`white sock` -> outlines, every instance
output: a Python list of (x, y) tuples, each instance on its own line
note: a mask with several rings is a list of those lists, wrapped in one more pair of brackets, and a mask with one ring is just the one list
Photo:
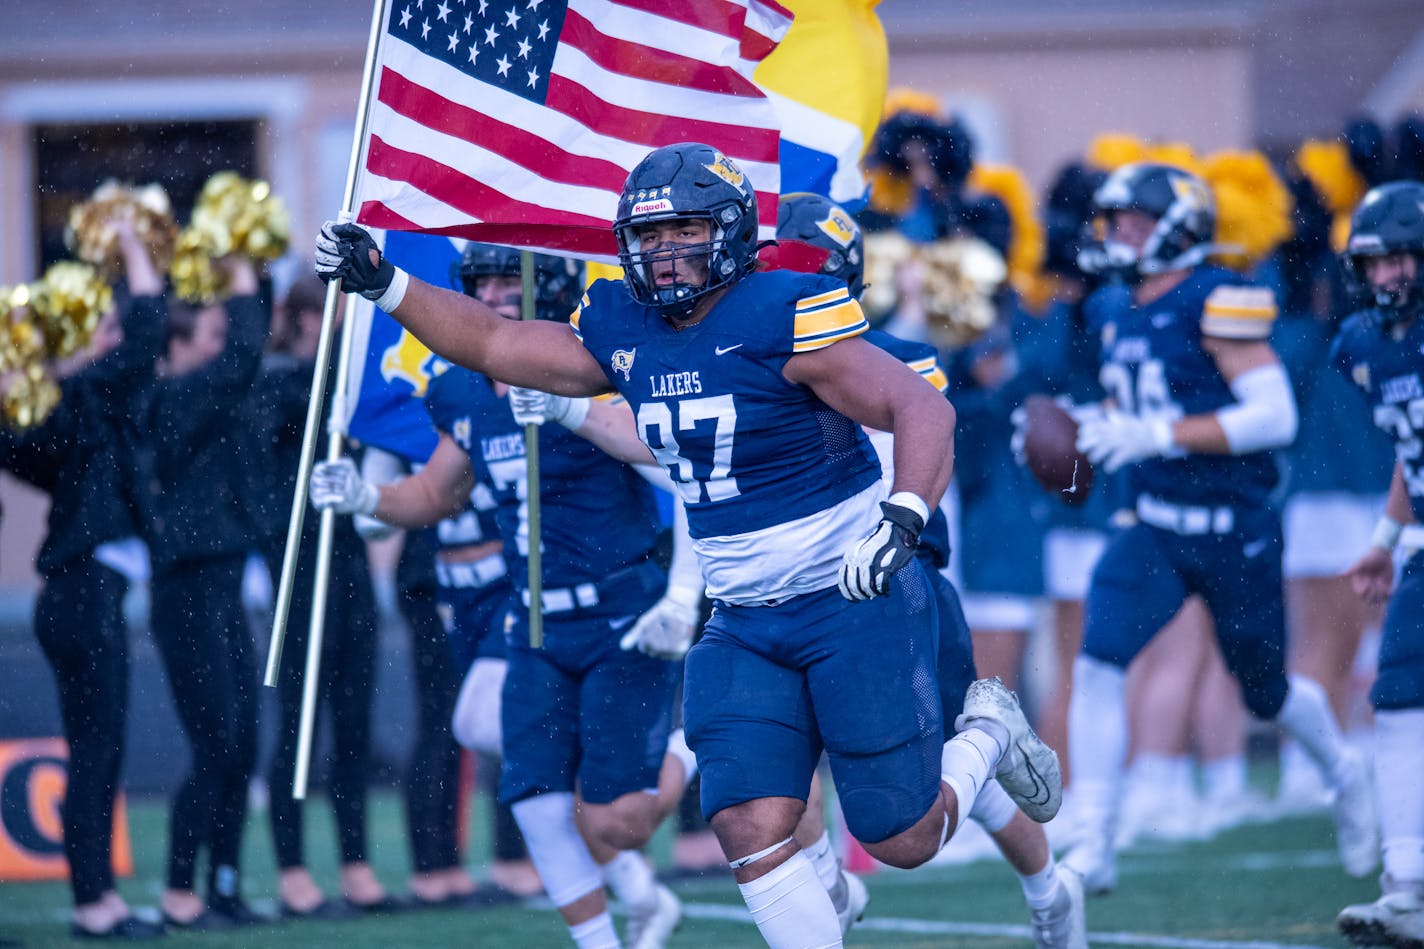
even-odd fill
[(830, 898), (805, 854), (799, 851), (784, 863), (765, 875), (749, 883), (738, 885), (749, 911), (769, 949), (840, 949), (842, 942), (839, 920)]
[(610, 913), (605, 911), (585, 922), (568, 927), (577, 949), (621, 949), (621, 944), (613, 923)]
[(684, 767), (684, 790), (689, 785), (697, 773), (698, 768), (695, 756), (686, 742), (684, 729), (679, 728), (670, 733), (666, 754), (676, 757)]
[(1344, 748), (1342, 735), (1323, 688), (1313, 680), (1299, 675), (1291, 675), (1289, 679), (1290, 687), (1285, 701), (1275, 721), (1289, 736), (1297, 741), (1324, 775), (1328, 784), (1333, 787), (1337, 782), (1337, 774)]
[(1052, 904), (1060, 884), (1054, 859), (1050, 853), (1046, 865), (1038, 872), (1028, 875), (1017, 874), (1027, 903), (1033, 909), (1043, 909)]
[(1382, 710), (1375, 713), (1376, 745), (1374, 759), (1376, 799), (1382, 838), (1382, 856), (1385, 873), (1396, 883), (1415, 887), (1424, 886), (1424, 708), (1394, 711)]
[(1245, 794), (1247, 786), (1247, 769), (1245, 756), (1241, 754), (1233, 754), (1225, 757), (1203, 763), (1202, 771), (1205, 796), (1208, 800), (1217, 802), (1235, 799)]
[(993, 775), (1007, 748), (1006, 736), (1002, 737), (983, 727), (981, 723), (974, 723), (944, 744), (942, 752), (941, 778), (954, 791), (957, 801), (957, 821), (953, 831), (957, 831), (969, 816), (980, 791)]
[(972, 820), (991, 835), (1005, 828), (1018, 812), (1018, 807), (1003, 789), (996, 780), (991, 779), (979, 790), (969, 814)]
[(530, 856), (552, 902), (559, 907), (566, 906), (594, 891), (602, 893), (603, 877), (574, 821), (574, 798), (571, 792), (555, 792), (524, 799), (512, 805), (511, 810), (524, 838)]
[(620, 852), (608, 863), (600, 867), (603, 879), (612, 890), (615, 895), (629, 910), (648, 908), (657, 904), (657, 884), (652, 868), (642, 854), (636, 851), (626, 850)]
[(834, 907), (839, 913), (846, 908), (849, 895), (842, 872), (842, 865), (834, 852), (828, 832), (823, 831), (822, 835), (810, 846), (802, 849), (814, 868), (818, 878), (830, 897)]
[(1069, 720), (1069, 754), (1073, 778), (1072, 788), (1081, 821), (1091, 836), (1100, 840), (1112, 838), (1121, 788), (1123, 763), (1126, 757), (1128, 732), (1125, 698), (1125, 671), (1117, 666), (1081, 654), (1075, 661)]

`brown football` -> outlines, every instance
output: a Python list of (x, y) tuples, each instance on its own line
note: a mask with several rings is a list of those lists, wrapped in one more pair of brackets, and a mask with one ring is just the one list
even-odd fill
[(1048, 396), (1037, 394), (1028, 397), (1024, 403), (1025, 422), (1023, 451), (1027, 468), (1041, 486), (1067, 504), (1079, 504), (1085, 502), (1092, 487), (1094, 471), (1087, 457), (1076, 449), (1078, 425), (1065, 409)]

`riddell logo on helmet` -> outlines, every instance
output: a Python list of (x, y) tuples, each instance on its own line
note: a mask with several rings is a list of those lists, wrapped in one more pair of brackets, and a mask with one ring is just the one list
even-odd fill
[(634, 203), (631, 214), (638, 215), (665, 212), (671, 212), (675, 209), (672, 202), (665, 198), (652, 201), (647, 201)]

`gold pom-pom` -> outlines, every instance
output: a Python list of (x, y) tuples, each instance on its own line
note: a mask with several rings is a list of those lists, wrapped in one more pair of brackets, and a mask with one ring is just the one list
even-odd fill
[(1307, 140), (1301, 144), (1294, 157), (1294, 165), (1311, 183), (1332, 214), (1350, 214), (1366, 192), (1366, 183), (1353, 167), (1345, 144), (1340, 141)]
[(932, 95), (906, 87), (895, 87), (887, 92), (882, 116), (886, 119), (903, 112), (939, 118), (943, 116), (942, 108), (939, 101)]
[(919, 253), (923, 268), (923, 284), (929, 332), (934, 343), (939, 348), (956, 348), (970, 344), (993, 325), (997, 314), (992, 298), (1007, 277), (1007, 267), (1003, 257), (990, 245), (976, 238), (960, 237), (921, 246)]
[(33, 362), (10, 374), (4, 381), (4, 393), (0, 404), (7, 427), (20, 430), (28, 429), (43, 423), (60, 402), (61, 394), (59, 387), (41, 363)]
[(43, 337), (46, 358), (64, 358), (72, 355), (87, 345), (102, 316), (112, 305), (112, 290), (92, 265), (64, 260), (49, 267), (43, 277), (30, 288), (30, 310)]
[(66, 245), (82, 261), (95, 265), (108, 280), (122, 272), (122, 260), (117, 238), (111, 222), (117, 219), (129, 221), (137, 235), (146, 245), (155, 265), (160, 271), (166, 268), (172, 257), (178, 230), (167, 193), (157, 183), (135, 188), (110, 180), (101, 185), (88, 200), (71, 209), (65, 236)]
[(30, 288), (25, 284), (13, 287), (0, 287), (0, 373), (9, 373), (21, 368), (29, 363), (43, 360), (45, 356), (45, 343), (44, 336), (32, 317), (29, 305)]
[(865, 289), (860, 302), (868, 317), (877, 320), (888, 316), (898, 305), (899, 289), (897, 277), (898, 270), (915, 256), (915, 246), (898, 231), (880, 231), (866, 234), (864, 238), (864, 279)]
[(1294, 157), (1295, 166), (1310, 182), (1333, 216), (1331, 231), (1331, 245), (1337, 252), (1342, 251), (1348, 239), (1350, 215), (1367, 190), (1367, 185), (1351, 163), (1345, 143), (1341, 141), (1306, 140), (1299, 148)]
[(1211, 156), (1206, 162), (1203, 176), (1212, 189), (1216, 205), (1217, 219), (1215, 241), (1233, 249), (1213, 257), (1225, 266), (1244, 272), (1256, 265), (1292, 234), (1293, 198), (1265, 156), (1255, 151), (1224, 151)]
[(1045, 253), (1043, 228), (1036, 214), (1034, 197), (1022, 173), (1011, 166), (990, 164), (975, 164), (967, 183), (977, 190), (995, 196), (1006, 205), (1011, 218), (1012, 234), (1008, 254), (1008, 272), (1013, 286), (1021, 293), (1027, 293), (1033, 286)]
[(247, 180), (231, 170), (215, 174), (206, 182), (195, 205), (189, 225), (179, 234), (175, 256), (169, 270), (177, 296), (189, 302), (204, 304), (220, 300), (227, 292), (223, 277), (212, 265), (212, 259), (236, 253), (257, 260), (272, 260), (285, 253), (290, 243), (290, 222), (284, 205), (271, 191), (268, 182)]
[(179, 235), (175, 254), (169, 268), (169, 273), (174, 292), (180, 299), (193, 304), (204, 305), (216, 302), (222, 298), (226, 289), (224, 274), (213, 266), (213, 254), (208, 248), (205, 237), (198, 231), (188, 227)]
[(1105, 172), (1111, 172), (1122, 166), (1136, 162), (1147, 160), (1148, 152), (1146, 144), (1140, 139), (1127, 133), (1104, 133), (1095, 137), (1089, 145), (1085, 155), (1085, 162), (1090, 166)]

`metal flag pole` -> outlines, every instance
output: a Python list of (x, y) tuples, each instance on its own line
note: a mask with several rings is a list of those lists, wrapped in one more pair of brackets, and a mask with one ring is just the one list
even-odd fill
[[(542, 591), (541, 511), (538, 439), (539, 425), (527, 424), (524, 435), (527, 467), (526, 472), (526, 492), (528, 543), (529, 636), (531, 648), (541, 648), (543, 635)], [(528, 321), (536, 318), (534, 253), (528, 250), (521, 250), (522, 319)]]
[[(294, 583), (309, 484), (324, 401), (338, 296), (342, 289), (333, 281), (327, 288), (304, 434), (267, 664), (265, 684), (273, 688), (277, 683)], [(293, 794), (298, 801), (305, 798), (316, 700), (335, 513), (330, 509), (322, 511), (302, 704)], [(386, 0), (374, 0), (357, 111), (357, 123), (348, 165), (340, 217), (344, 221), (354, 220), (356, 187), (366, 141), (379, 42), (385, 22)], [(348, 383), (354, 320), (344, 322), (335, 385), (327, 458), (334, 461), (341, 456), (344, 433), (344, 390)]]

